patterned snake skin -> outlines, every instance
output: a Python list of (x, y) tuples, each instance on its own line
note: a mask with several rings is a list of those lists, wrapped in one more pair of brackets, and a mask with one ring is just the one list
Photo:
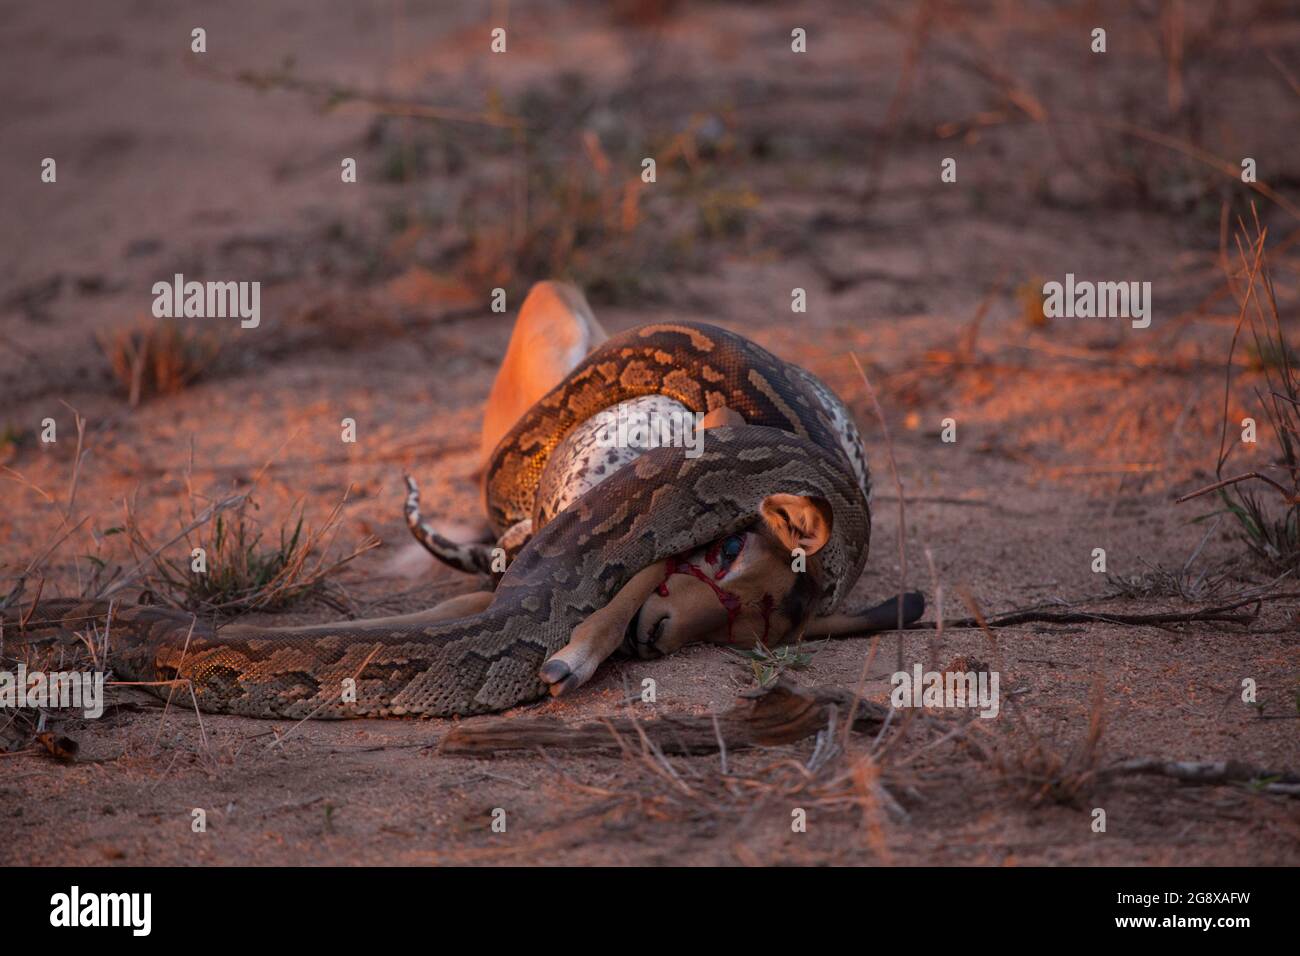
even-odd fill
[[(111, 661), (118, 678), (142, 681), (188, 680), (204, 711), (270, 717), (450, 716), (497, 711), (547, 695), (537, 672), (544, 661), (567, 643), (574, 627), (608, 602), (634, 575), (649, 565), (700, 547), (754, 522), (764, 497), (778, 492), (822, 497), (831, 504), (832, 537), (819, 555), (824, 571), (823, 614), (837, 607), (858, 578), (867, 555), (871, 519), (863, 482), (841, 446), (830, 415), (813, 393), (812, 377), (735, 334), (695, 322), (641, 327), (607, 341), (526, 414), (494, 452), (485, 483), (488, 509), (498, 530), (530, 516), (538, 478), (552, 449), (577, 422), (619, 401), (653, 392), (668, 394), (695, 412), (727, 405), (743, 414), (747, 424), (706, 431), (701, 456), (689, 459), (681, 448), (654, 448), (610, 477), (539, 530), (506, 570), (490, 606), (478, 615), (434, 623), (411, 624), (353, 621), (295, 630), (230, 625), (218, 631), (183, 612), (155, 607), (113, 607), (111, 624)], [(54, 625), (77, 628), (103, 622), (111, 609), (106, 602), (44, 601), (28, 614), (24, 633)], [(6, 638), (20, 638), (15, 614), (5, 623)], [(355, 701), (344, 693), (354, 680)]]

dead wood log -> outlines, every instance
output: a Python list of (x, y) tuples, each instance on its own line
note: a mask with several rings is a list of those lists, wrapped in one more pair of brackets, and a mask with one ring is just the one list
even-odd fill
[[(459, 724), (443, 738), (438, 751), (448, 754), (483, 755), (506, 751), (542, 749), (620, 749), (620, 741), (625, 734), (635, 740), (641, 734), (666, 754), (700, 754), (786, 744), (808, 737), (826, 728), (831, 707), (847, 714), (854, 694), (839, 688), (797, 686), (783, 678), (769, 687), (741, 695), (726, 712), (716, 715), (672, 715), (643, 719), (632, 716), (617, 716), (593, 721), (571, 722), (544, 716), (497, 718)], [(854, 728), (869, 729), (880, 726), (890, 708), (870, 701), (858, 700)]]

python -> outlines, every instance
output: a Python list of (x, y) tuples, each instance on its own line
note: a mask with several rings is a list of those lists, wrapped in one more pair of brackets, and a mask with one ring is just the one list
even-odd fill
[[(655, 658), (693, 642), (772, 646), (806, 637), (866, 633), (919, 619), (925, 601), (913, 592), (857, 614), (840, 610), (866, 565), (870, 534), (870, 477), (860, 436), (846, 407), (823, 382), (736, 333), (693, 320), (661, 322), (606, 336), (577, 288), (542, 282), (525, 300), (485, 407), (480, 447), (485, 528), (477, 541), (455, 542), (421, 519), (418, 485), (409, 480), (405, 508), (411, 533), (438, 559), (479, 577), (480, 587), (412, 615), (294, 627), (259, 627), (234, 622), (218, 628), (176, 610), (154, 606), (114, 607), (114, 668), (137, 681), (188, 681), (200, 709), (265, 717), (446, 716), (491, 712), (581, 688), (612, 653)], [(699, 457), (688, 458), (683, 448), (597, 448), (593, 416), (644, 397), (701, 416), (705, 437)], [(13, 613), (26, 632), (103, 619), (110, 609), (105, 602), (48, 601)], [(507, 555), (504, 573), (492, 574), (493, 551)]]

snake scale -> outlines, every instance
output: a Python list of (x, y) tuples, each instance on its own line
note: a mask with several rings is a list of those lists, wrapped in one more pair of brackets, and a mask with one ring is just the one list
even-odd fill
[[(551, 451), (577, 423), (621, 401), (652, 393), (667, 394), (696, 413), (726, 405), (742, 414), (746, 424), (710, 429), (698, 458), (670, 446), (650, 450), (597, 486), (537, 531), (509, 565), (488, 608), (475, 616), (416, 625), (353, 621), (286, 631), (241, 625), (215, 628), (182, 611), (152, 606), (111, 606), (102, 601), (50, 600), (26, 611), (23, 632), (111, 618), (111, 661), (118, 678), (146, 682), (188, 680), (202, 711), (285, 718), (468, 715), (496, 711), (546, 696), (538, 671), (544, 661), (566, 644), (574, 627), (603, 606), (641, 569), (709, 543), (755, 522), (763, 498), (775, 492), (822, 497), (831, 505), (832, 538), (819, 555), (823, 570), (822, 614), (837, 607), (857, 580), (867, 556), (871, 518), (864, 479), (842, 447), (818, 390), (826, 386), (738, 334), (696, 322), (641, 326), (606, 341), (525, 414), (493, 454), (483, 482), (490, 520), (498, 532), (532, 515), (536, 486)], [(18, 627), (11, 616), (5, 631), (12, 638)]]

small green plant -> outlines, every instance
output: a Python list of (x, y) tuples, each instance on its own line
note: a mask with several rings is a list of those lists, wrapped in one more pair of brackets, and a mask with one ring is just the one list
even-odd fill
[(227, 521), (224, 515), (218, 515), (214, 522), (214, 533), (211, 545), (212, 566), (206, 574), (189, 574), (190, 592), (198, 603), (226, 603), (243, 601), (248, 595), (265, 592), (295, 561), (301, 549), (303, 518), (300, 510), (291, 534), (283, 526), (279, 531), (279, 542), (275, 548), (262, 548), (263, 532), (254, 528), (241, 509), (232, 520)]
[(32, 443), (33, 435), (24, 431), (11, 423), (7, 423), (0, 430), (0, 465), (15, 458), (20, 449)]
[(1254, 778), (1245, 783), (1246, 788), (1255, 793), (1265, 793), (1270, 784), (1279, 783), (1283, 782), (1283, 777), (1280, 775), (1271, 775), (1269, 776)]
[(812, 656), (803, 650), (800, 643), (787, 644), (777, 648), (769, 648), (759, 640), (753, 648), (735, 652), (743, 659), (748, 662), (754, 678), (760, 687), (765, 687), (776, 681), (782, 673), (788, 670), (804, 670), (811, 664)]

